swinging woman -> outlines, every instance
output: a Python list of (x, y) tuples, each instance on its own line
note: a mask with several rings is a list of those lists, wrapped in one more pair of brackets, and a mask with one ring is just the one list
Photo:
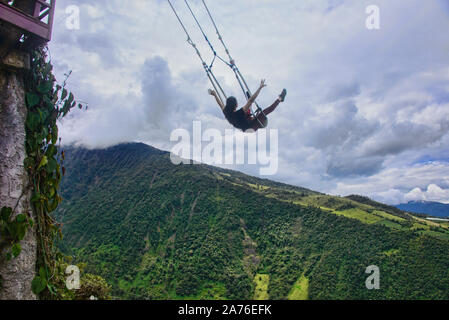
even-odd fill
[(223, 104), (218, 95), (214, 90), (209, 89), (209, 94), (215, 97), (218, 104), (222, 110), (226, 119), (235, 127), (245, 132), (251, 129), (255, 131), (266, 126), (266, 116), (275, 110), (279, 103), (284, 101), (287, 93), (285, 88), (274, 103), (269, 107), (264, 110), (255, 117), (251, 113), (250, 107), (256, 100), (262, 89), (266, 87), (265, 80), (262, 80), (258, 90), (251, 96), (247, 102), (241, 109), (237, 110), (238, 105), (236, 97), (229, 97), (226, 102), (226, 105)]

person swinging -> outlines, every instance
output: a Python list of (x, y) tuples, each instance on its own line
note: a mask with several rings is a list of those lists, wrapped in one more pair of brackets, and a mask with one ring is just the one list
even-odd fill
[(272, 105), (255, 116), (252, 115), (250, 110), (251, 106), (256, 100), (261, 91), (266, 85), (265, 80), (262, 80), (258, 90), (250, 97), (245, 105), (241, 109), (237, 110), (238, 106), (238, 103), (236, 98), (232, 96), (228, 98), (225, 105), (224, 105), (215, 91), (211, 89), (208, 91), (210, 95), (215, 97), (216, 101), (222, 110), (225, 117), (232, 126), (245, 132), (251, 129), (255, 131), (265, 127), (266, 120), (266, 116), (274, 111), (281, 102), (284, 102), (287, 92), (285, 88)]

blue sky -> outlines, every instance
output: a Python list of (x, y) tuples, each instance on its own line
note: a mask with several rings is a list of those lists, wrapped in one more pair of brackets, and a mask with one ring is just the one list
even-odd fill
[[(449, 23), (449, 6), (446, 0), (349, 0), (345, 1), (329, 0), (242, 0), (238, 1), (208, 0), (208, 4), (234, 57), (251, 86), (255, 87), (263, 77), (269, 85), (260, 96), (261, 105), (269, 105), (285, 86), (289, 91), (288, 99), (270, 116), (270, 128), (279, 129), (279, 172), (272, 179), (336, 195), (361, 194), (392, 204), (413, 200), (429, 200), (449, 203)], [(203, 125), (222, 130), (229, 127), (218, 108), (206, 92), (210, 85), (194, 52), (185, 41), (186, 37), (165, 0), (106, 1), (58, 0), (53, 39), (50, 48), (57, 78), (62, 82), (65, 71), (74, 70), (68, 84), (78, 98), (89, 103), (89, 111), (75, 111), (62, 124), (63, 141), (93, 148), (110, 146), (121, 142), (140, 141), (166, 150), (170, 150), (169, 135), (174, 128), (191, 128), (193, 120), (201, 120)], [(207, 60), (211, 57), (182, 0), (172, 0)], [(234, 77), (226, 68), (217, 64), (216, 73), (227, 91), (241, 99)], [(368, 30), (365, 25), (367, 5), (377, 5), (380, 9), (380, 30)], [(69, 30), (66, 26), (66, 7), (74, 4), (80, 8), (80, 30)], [(191, 0), (191, 4), (217, 48), (219, 44), (200, 2)], [(254, 175), (258, 172), (257, 167), (231, 167)]]

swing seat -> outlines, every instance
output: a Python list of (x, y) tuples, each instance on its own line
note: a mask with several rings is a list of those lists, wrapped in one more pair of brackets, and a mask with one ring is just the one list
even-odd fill
[(262, 112), (264, 111), (257, 111), (255, 114), (255, 121), (257, 121), (261, 128), (266, 128), (268, 125), (268, 120), (267, 116)]

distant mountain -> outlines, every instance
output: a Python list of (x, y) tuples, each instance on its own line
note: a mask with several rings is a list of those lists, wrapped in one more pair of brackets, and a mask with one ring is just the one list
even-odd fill
[(405, 204), (396, 205), (396, 207), (401, 210), (414, 213), (432, 215), (430, 216), (449, 218), (449, 204), (445, 204), (437, 202), (419, 201), (411, 201)]
[[(103, 150), (66, 148), (66, 173), (62, 183), (63, 202), (56, 213), (56, 218), (63, 223), (64, 238), (60, 248), (76, 262), (87, 262), (86, 271), (103, 276), (112, 286), (115, 298), (137, 299), (449, 299), (449, 224), (428, 221), (361, 196), (335, 197), (302, 188), (253, 177), (237, 172), (204, 165), (172, 165), (168, 153), (143, 144), (123, 144)], [(373, 265), (380, 267), (380, 290), (366, 289), (367, 267)]]

